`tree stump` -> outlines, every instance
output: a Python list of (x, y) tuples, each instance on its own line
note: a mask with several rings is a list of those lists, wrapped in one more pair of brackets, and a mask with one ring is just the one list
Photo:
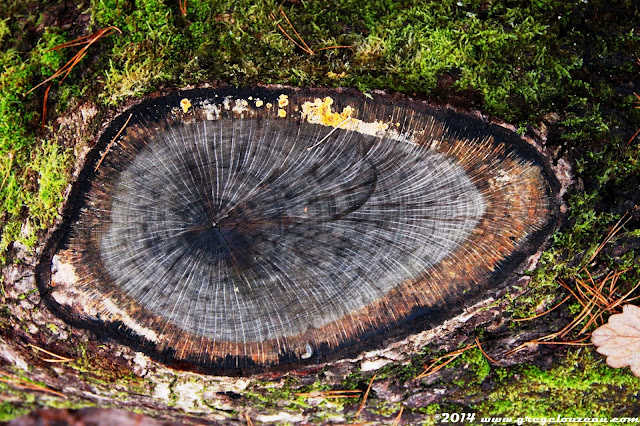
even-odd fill
[[(521, 246), (521, 253), (513, 258), (509, 267), (488, 279), (471, 277), (479, 288), (461, 291), (444, 301), (438, 320), (405, 317), (372, 337), (369, 329), (333, 353), (332, 349), (311, 359), (305, 358), (304, 344), (294, 344), (294, 362), (269, 366), (249, 364), (236, 368), (196, 362), (190, 357), (158, 350), (141, 337), (137, 322), (125, 322), (126, 312), (115, 315), (97, 300), (97, 306), (82, 306), (94, 316), (90, 321), (79, 317), (76, 305), (86, 300), (86, 287), (80, 292), (73, 292), (82, 278), (69, 268), (69, 260), (60, 254), (60, 243), (67, 238), (75, 201), (87, 177), (86, 170), (100, 167), (107, 149), (119, 136), (113, 136), (119, 126), (107, 127), (113, 116), (99, 114), (93, 104), (83, 104), (68, 118), (58, 119), (68, 144), (73, 144), (78, 160), (61, 220), (44, 236), (33, 254), (17, 243), (13, 249), (12, 261), (3, 268), (3, 314), (0, 318), (0, 379), (5, 385), (0, 390), (3, 402), (17, 409), (38, 406), (77, 408), (88, 405), (129, 409), (163, 419), (216, 424), (245, 423), (247, 419), (267, 423), (353, 422), (358, 421), (389, 422), (398, 417), (399, 407), (406, 407), (401, 420), (410, 425), (428, 416), (423, 409), (446, 398), (456, 398), (458, 391), (441, 384), (457, 379), (456, 372), (443, 369), (432, 375), (420, 377), (431, 354), (455, 351), (470, 344), (504, 366), (527, 362), (546, 363), (554, 349), (532, 347), (513, 356), (506, 355), (509, 350), (544, 333), (541, 329), (511, 331), (504, 311), (511, 298), (525, 291), (530, 278), (524, 273), (535, 266), (550, 232), (555, 229), (566, 210), (561, 198), (571, 181), (569, 166), (563, 159), (554, 158), (540, 145), (543, 140), (522, 142), (530, 152), (546, 162), (542, 167), (557, 182), (550, 184), (551, 219), (544, 222), (538, 235)], [(279, 91), (295, 98), (299, 92), (290, 88), (267, 87), (257, 89), (257, 94), (278, 96)], [(401, 100), (377, 93), (378, 102), (392, 104)], [(473, 117), (487, 127), (508, 131), (482, 117)], [(456, 117), (461, 114), (449, 108), (427, 106)], [(173, 94), (173, 99), (188, 99), (194, 92)], [(312, 339), (312, 352), (322, 352), (321, 343)], [(121, 109), (120, 124), (126, 120), (129, 105)], [(341, 118), (328, 129), (337, 129), (347, 121)], [(319, 91), (304, 96), (320, 98), (328, 93)], [(343, 103), (345, 92), (330, 92)], [(292, 114), (300, 104), (297, 99), (286, 114)], [(460, 396), (460, 404), (470, 403), (471, 396)], [(479, 329), (483, 330), (481, 342), (475, 338)], [(361, 336), (368, 336), (365, 344), (360, 344)], [(190, 105), (181, 105), (186, 115)], [(105, 318), (104, 329), (97, 319)], [(61, 293), (58, 284), (68, 286)]]

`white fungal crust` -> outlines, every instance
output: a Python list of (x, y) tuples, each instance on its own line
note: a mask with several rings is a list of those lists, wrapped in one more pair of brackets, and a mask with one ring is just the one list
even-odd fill
[[(104, 320), (125, 324), (130, 331), (152, 331), (155, 348), (181, 359), (206, 365), (276, 364), (284, 359), (309, 359), (349, 344), (422, 312), (444, 310), (451, 299), (489, 285), (492, 272), (529, 243), (532, 235), (547, 224), (553, 208), (542, 167), (526, 155), (493, 140), (491, 131), (483, 138), (456, 128), (454, 133), (441, 118), (407, 108), (352, 99), (341, 111), (331, 98), (319, 99), (304, 93), (261, 92), (248, 99), (229, 95), (202, 99), (178, 98), (166, 119), (155, 123), (142, 114), (101, 160), (71, 227), (70, 248), (59, 255), (76, 264), (85, 304), (95, 306)], [(267, 100), (280, 108), (261, 107)], [(66, 286), (54, 283), (57, 292)]]

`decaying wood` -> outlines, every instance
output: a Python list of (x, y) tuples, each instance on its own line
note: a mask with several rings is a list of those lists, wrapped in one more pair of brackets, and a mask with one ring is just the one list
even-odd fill
[[(510, 279), (509, 286), (488, 293), (481, 301), (454, 318), (433, 329), (421, 330), (399, 341), (382, 342), (379, 349), (315, 365), (281, 368), (246, 375), (242, 369), (233, 375), (221, 375), (207, 370), (187, 371), (169, 367), (133, 347), (113, 341), (105, 334), (71, 326), (59, 318), (44, 301), (35, 281), (35, 268), (44, 250), (44, 242), (57, 231), (53, 228), (33, 253), (16, 243), (12, 261), (2, 269), (3, 290), (0, 294), (2, 305), (0, 320), (0, 382), (0, 399), (16, 406), (31, 406), (30, 397), (39, 406), (79, 407), (84, 405), (113, 406), (142, 412), (160, 418), (196, 423), (235, 424), (283, 422), (301, 423), (331, 415), (334, 421), (382, 422), (414, 424), (424, 416), (414, 409), (438, 402), (453, 394), (456, 390), (432, 385), (437, 378), (445, 382), (453, 376), (451, 370), (443, 369), (434, 374), (422, 377), (425, 347), (433, 353), (455, 351), (467, 345), (479, 346), (487, 356), (504, 366), (526, 362), (547, 363), (558, 347), (534, 346), (510, 356), (506, 355), (511, 349), (556, 329), (553, 320), (542, 321), (533, 326), (524, 325), (515, 331), (509, 328), (510, 320), (504, 312), (510, 301), (503, 295), (525, 292), (529, 277), (518, 274), (534, 265), (540, 253), (534, 254)], [(409, 378), (390, 375), (372, 379), (381, 369), (408, 368), (416, 366), (414, 376)], [(390, 414), (375, 409), (377, 400), (402, 404), (398, 411)], [(86, 106), (87, 116), (95, 116), (94, 106)], [(485, 331), (479, 342), (475, 337), (478, 327)], [(78, 161), (76, 176), (83, 163), (82, 153)], [(68, 126), (78, 126), (78, 120), (68, 120)], [(86, 153), (86, 148), (78, 147), (78, 151)], [(560, 161), (557, 166), (560, 170), (565, 163)]]

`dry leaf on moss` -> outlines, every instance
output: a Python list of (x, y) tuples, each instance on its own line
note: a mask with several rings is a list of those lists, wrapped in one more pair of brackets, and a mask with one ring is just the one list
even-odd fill
[(625, 305), (621, 314), (612, 315), (608, 322), (594, 331), (591, 338), (593, 344), (597, 347), (597, 351), (602, 354), (607, 356), (607, 363), (610, 367), (617, 368), (630, 366), (633, 374), (640, 377), (640, 307), (633, 305)]

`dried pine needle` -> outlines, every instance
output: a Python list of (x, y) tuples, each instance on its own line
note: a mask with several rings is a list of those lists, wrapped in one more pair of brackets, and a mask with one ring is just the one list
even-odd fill
[(111, 141), (105, 150), (99, 161), (95, 167), (94, 172), (96, 172), (104, 160), (104, 159), (115, 142), (121, 134), (128, 124), (132, 117), (131, 113), (128, 118), (124, 124), (113, 139)]
[(66, 64), (59, 69), (51, 76), (34, 87), (27, 92), (27, 95), (42, 85), (49, 83), (45, 91), (43, 103), (42, 126), (44, 127), (46, 121), (47, 103), (49, 92), (55, 79), (62, 76), (60, 83), (62, 83), (74, 68), (86, 55), (89, 47), (102, 38), (115, 32), (122, 33), (121, 30), (114, 26), (111, 26), (97, 31), (90, 35), (81, 37), (54, 47), (48, 50), (51, 51), (60, 50), (69, 47), (84, 45)]
[[(430, 363), (425, 369), (422, 373), (415, 377), (415, 380), (419, 380), (437, 372), (453, 361), (461, 355), (468, 350), (473, 348), (477, 346), (477, 343), (473, 343), (468, 345), (463, 348), (456, 350), (437, 358)], [(441, 361), (447, 358), (447, 360), (439, 364), (440, 360)]]
[(573, 288), (562, 279), (558, 280), (559, 285), (565, 288), (570, 294), (554, 307), (538, 315), (532, 317), (513, 321), (522, 321), (541, 317), (549, 313), (568, 300), (572, 298), (582, 306), (582, 310), (573, 318), (571, 322), (558, 331), (528, 342), (523, 343), (505, 354), (510, 356), (528, 347), (543, 344), (583, 346), (591, 345), (591, 343), (583, 343), (589, 336), (573, 341), (552, 341), (557, 338), (564, 338), (581, 324), (585, 323), (577, 333), (578, 336), (585, 334), (593, 324), (603, 325), (605, 313), (611, 314), (617, 312), (623, 303), (639, 298), (628, 298), (640, 286), (639, 282), (621, 296), (617, 296), (618, 292), (617, 288), (620, 277), (630, 269), (611, 271), (602, 278), (597, 280), (587, 268), (603, 249), (620, 231), (631, 218), (624, 215), (612, 228), (598, 246), (580, 271), (588, 278), (575, 277), (575, 288)]
[(55, 363), (61, 363), (70, 362), (74, 361), (74, 359), (62, 356), (49, 351), (32, 344), (27, 345), (34, 349), (38, 352), (39, 352), (43, 353), (52, 357), (53, 358), (43, 358), (42, 360), (46, 362)]
[(67, 396), (59, 392), (53, 390), (45, 386), (40, 385), (32, 383), (21, 378), (10, 374), (0, 370), (0, 381), (14, 387), (30, 390), (39, 391), (47, 393), (58, 396), (65, 399), (69, 399)]
[(403, 407), (402, 405), (397, 416), (392, 424), (392, 426), (396, 426), (400, 425), (401, 420), (404, 409), (404, 405)]
[(324, 47), (314, 50), (309, 46), (298, 32), (290, 21), (286, 14), (282, 8), (280, 8), (279, 11), (291, 29), (298, 40), (297, 42), (277, 21), (277, 19), (272, 13), (268, 15), (276, 24), (276, 25), (283, 35), (286, 37), (298, 47), (306, 53), (312, 56), (319, 51), (331, 49), (346, 48), (351, 48), (352, 46), (337, 45)]
[(332, 399), (343, 398), (358, 398), (360, 393), (363, 391), (357, 390), (329, 390), (327, 391), (315, 391), (303, 393), (295, 393), (294, 395), (303, 397), (312, 398)]
[(371, 379), (364, 395), (361, 403), (357, 412), (356, 413), (356, 417), (359, 417), (361, 413), (364, 408), (370, 391), (373, 383), (376, 377), (375, 373)]

